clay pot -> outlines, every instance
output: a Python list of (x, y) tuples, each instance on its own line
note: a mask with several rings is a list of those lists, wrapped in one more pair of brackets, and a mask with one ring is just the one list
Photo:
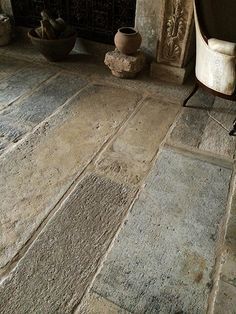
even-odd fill
[(11, 34), (12, 30), (11, 23), (9, 17), (6, 16), (1, 14), (0, 17), (0, 46), (4, 46), (10, 43), (11, 39)]
[(121, 53), (129, 55), (135, 54), (140, 47), (141, 46), (142, 38), (139, 32), (134, 29), (135, 28), (129, 27), (123, 27), (119, 29), (115, 36), (114, 42), (115, 42), (116, 47)]
[(75, 33), (71, 36), (67, 38), (59, 39), (55, 39), (51, 40), (38, 38), (34, 30), (31, 30), (28, 34), (29, 37), (32, 43), (37, 49), (47, 60), (52, 61), (54, 62), (63, 60), (70, 53), (74, 47), (76, 42), (76, 33)]

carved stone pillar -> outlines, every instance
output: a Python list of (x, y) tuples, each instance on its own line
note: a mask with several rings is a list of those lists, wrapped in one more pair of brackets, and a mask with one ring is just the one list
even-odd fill
[(151, 76), (163, 80), (182, 84), (187, 76), (193, 70), (193, 62), (190, 62), (194, 52), (193, 27), (194, 23), (193, 14), (193, 5), (192, 0), (162, 0), (162, 10), (160, 14), (161, 18), (161, 28), (159, 32), (159, 41), (157, 51), (157, 62), (153, 62), (151, 66)]

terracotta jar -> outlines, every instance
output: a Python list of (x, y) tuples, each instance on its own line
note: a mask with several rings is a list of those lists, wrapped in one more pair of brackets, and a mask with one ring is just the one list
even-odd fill
[(139, 32), (134, 29), (135, 28), (129, 27), (123, 27), (119, 29), (115, 36), (114, 42), (115, 42), (116, 47), (121, 53), (129, 55), (135, 54), (140, 47), (141, 46), (142, 38)]
[(10, 19), (6, 15), (0, 14), (0, 46), (4, 46), (8, 44), (11, 40), (11, 33), (12, 29)]

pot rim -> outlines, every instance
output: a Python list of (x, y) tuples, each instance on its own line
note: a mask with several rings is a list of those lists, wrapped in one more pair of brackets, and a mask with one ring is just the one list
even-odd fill
[(28, 36), (29, 38), (39, 42), (43, 42), (47, 43), (51, 42), (50, 43), (62, 41), (66, 41), (77, 37), (77, 34), (75, 30), (74, 32), (71, 36), (66, 38), (52, 39), (44, 39), (37, 37), (34, 35), (33, 36), (34, 29), (32, 29), (28, 32)]
[[(137, 34), (139, 32), (133, 27), (122, 27), (118, 29), (118, 33), (119, 32), (126, 36), (133, 36)], [(128, 33), (121, 31), (125, 29), (128, 29), (133, 31), (132, 33)]]

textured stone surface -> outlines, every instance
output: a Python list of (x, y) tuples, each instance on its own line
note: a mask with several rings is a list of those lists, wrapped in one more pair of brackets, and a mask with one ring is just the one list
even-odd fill
[[(91, 86), (83, 91), (71, 102), (66, 105), (60, 112), (45, 123), (23, 143), (0, 159), (0, 193), (1, 197), (0, 210), (0, 218), (2, 225), (0, 232), (0, 268), (7, 264), (28, 239), (66, 191), (72, 182), (96, 154), (101, 147), (114, 133), (122, 122), (131, 114), (140, 98), (138, 94), (117, 88), (101, 86)], [(119, 100), (125, 98), (125, 103)]]
[(141, 52), (137, 52), (136, 54), (132, 55), (126, 55), (121, 53), (116, 49), (113, 51), (111, 51), (107, 53), (106, 54), (104, 62), (109, 68), (112, 72), (113, 75), (122, 78), (131, 78), (136, 76), (143, 68), (145, 64), (145, 57), (143, 53)]
[(236, 287), (222, 281), (220, 281), (219, 286), (219, 290), (216, 301), (214, 312), (214, 314), (236, 314)]
[[(175, 127), (170, 135), (169, 143), (179, 146), (183, 146), (197, 149), (233, 159), (235, 152), (236, 139), (229, 136), (227, 131), (224, 129), (209, 116), (207, 110), (194, 109), (190, 108), (185, 108), (182, 114), (177, 122)], [(210, 111), (210, 115), (216, 119), (227, 128), (230, 129), (235, 118), (236, 112), (235, 102), (223, 100), (219, 98), (216, 98), (213, 107)]]
[(39, 84), (46, 80), (51, 76), (56, 73), (52, 68), (48, 67), (48, 68), (37, 66), (26, 66), (25, 68), (18, 72), (14, 75), (0, 82), (0, 111), (6, 107), (11, 103), (26, 93), (31, 91), (34, 87), (38, 87)]
[(150, 168), (151, 162), (156, 154), (162, 141), (166, 134), (171, 124), (172, 124), (179, 109), (178, 106), (153, 98), (146, 98), (142, 107), (118, 136), (114, 140), (106, 151), (102, 154), (100, 156), (96, 163), (96, 171), (100, 172), (112, 178), (135, 185), (139, 183), (143, 179)]
[(0, 80), (3, 80), (1, 79), (6, 78), (11, 75), (15, 73), (16, 71), (25, 66), (25, 65), (26, 64), (21, 61), (11, 58), (9, 58), (1, 56), (0, 71)]
[(181, 85), (182, 84), (186, 81), (187, 77), (193, 72), (194, 67), (194, 63), (190, 63), (185, 67), (179, 67), (171, 66), (154, 62), (151, 65), (151, 73), (150, 73), (152, 78)]
[(0, 288), (0, 312), (4, 314), (15, 313), (19, 314), (32, 313), (71, 313), (80, 300), (95, 274), (103, 256), (106, 251), (134, 196), (132, 191), (126, 187), (105, 179), (100, 178), (90, 174), (78, 185), (72, 194), (53, 217), (20, 262), (10, 277), (6, 279)]
[[(0, 153), (9, 143), (18, 141), (24, 134), (31, 130), (51, 114), (62, 105), (85, 85), (85, 81), (74, 75), (65, 73), (59, 73), (58, 75), (44, 84), (36, 91), (28, 97), (23, 99), (20, 103), (17, 103), (4, 110), (0, 115)], [(15, 89), (17, 88), (15, 84)]]
[(215, 96), (199, 87), (195, 94), (190, 98), (186, 105), (188, 107), (199, 109), (205, 108), (206, 109), (211, 109), (213, 105), (215, 100)]
[[(234, 247), (228, 248), (228, 250), (227, 254), (224, 259), (224, 262), (222, 266), (221, 273), (221, 278), (223, 281), (228, 283), (236, 287), (236, 246)], [(236, 234), (236, 229), (234, 231)], [(236, 294), (235, 297), (236, 299)]]
[(156, 164), (149, 177), (145, 188), (132, 209), (104, 265), (93, 286), (94, 291), (122, 307), (134, 313), (205, 313), (208, 295), (211, 284), (211, 272), (215, 263), (215, 252), (218, 227), (222, 217), (225, 213), (231, 170), (214, 165), (195, 159), (181, 155), (170, 150), (164, 150), (160, 154)]
[(87, 299), (81, 307), (76, 312), (76, 314), (128, 314), (131, 313), (127, 311), (123, 309), (122, 309), (113, 303), (103, 298), (95, 293), (89, 293), (89, 295)]

